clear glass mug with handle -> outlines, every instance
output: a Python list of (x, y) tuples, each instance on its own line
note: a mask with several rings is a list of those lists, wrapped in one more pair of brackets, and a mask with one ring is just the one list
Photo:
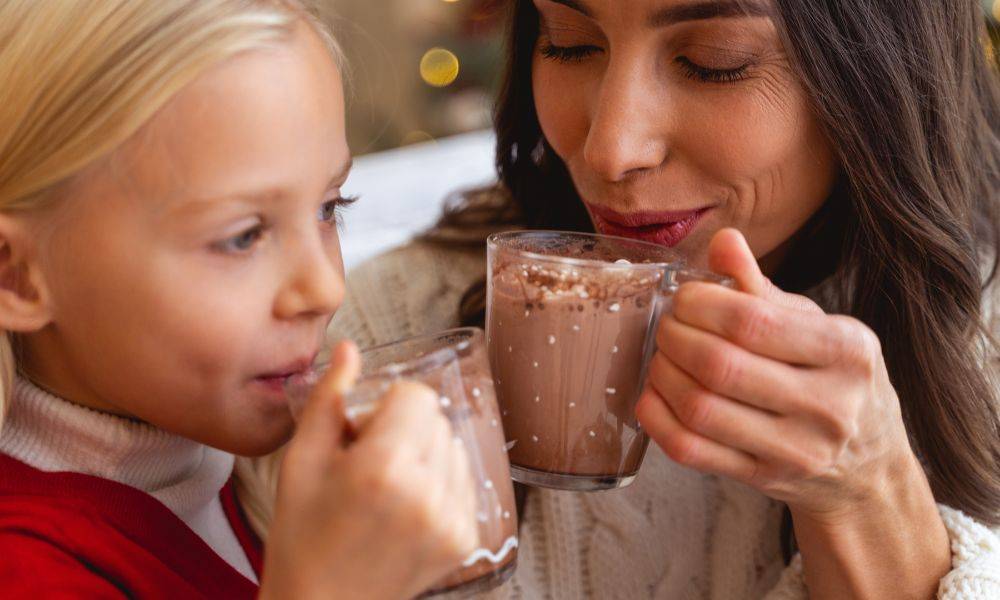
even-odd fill
[(487, 344), (508, 445), (513, 479), (523, 484), (567, 490), (591, 491), (624, 487), (635, 478), (649, 442), (634, 413), (645, 381), (647, 366), (656, 348), (655, 329), (662, 313), (670, 309), (672, 296), (683, 282), (701, 280), (730, 286), (732, 281), (709, 272), (689, 269), (674, 251), (659, 245), (625, 238), (573, 232), (519, 231), (491, 235), (487, 243)]
[[(511, 576), (516, 568), (518, 539), (516, 507), (505, 442), (482, 330), (474, 328), (462, 328), (408, 339), (367, 349), (362, 352), (362, 373), (354, 388), (343, 398), (345, 415), (350, 426), (359, 427), (377, 409), (379, 400), (394, 383), (401, 380), (418, 381), (438, 392), (441, 409), (451, 423), (456, 439), (465, 446), (477, 491), (477, 511), (480, 545), (464, 562), (461, 568), (436, 584), (425, 596), (463, 598), (498, 587)], [(319, 366), (302, 375), (291, 378), (285, 386), (293, 412), (304, 403), (311, 389), (322, 376), (326, 366)]]

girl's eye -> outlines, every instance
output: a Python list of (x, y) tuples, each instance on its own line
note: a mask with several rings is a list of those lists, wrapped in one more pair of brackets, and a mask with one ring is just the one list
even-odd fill
[(220, 252), (228, 254), (240, 254), (245, 253), (252, 249), (263, 236), (265, 231), (263, 224), (258, 224), (234, 236), (214, 244), (214, 249)]
[(746, 78), (750, 64), (748, 63), (732, 69), (715, 69), (702, 66), (692, 61), (685, 56), (681, 56), (676, 59), (677, 64), (680, 66), (686, 77), (698, 81), (712, 83), (732, 83)]
[(542, 45), (541, 50), (541, 54), (546, 58), (561, 62), (577, 62), (589, 57), (601, 51), (601, 48), (591, 45), (570, 46), (566, 47), (557, 46), (547, 42)]
[(320, 207), (317, 215), (319, 220), (324, 223), (335, 225), (339, 225), (340, 209), (347, 207), (357, 201), (358, 197), (340, 197), (324, 202)]

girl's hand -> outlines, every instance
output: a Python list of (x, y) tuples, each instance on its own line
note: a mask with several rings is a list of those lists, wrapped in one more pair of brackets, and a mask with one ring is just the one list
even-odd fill
[(359, 357), (354, 345), (343, 343), (335, 349), (331, 367), (312, 393), (283, 461), (274, 522), (269, 534), (261, 592), (261, 598), (412, 598), (457, 567), (475, 549), (478, 539), (473, 481), (464, 447), (455, 443), (450, 424), (440, 410), (436, 394), (421, 384), (403, 383), (394, 386), (383, 399), (379, 409), (348, 446), (340, 397), (349, 390), (359, 371)]
[(638, 418), (653, 440), (675, 461), (692, 468), (737, 479), (790, 506), (811, 597), (927, 597), (951, 563), (947, 535), (922, 468), (910, 448), (896, 392), (890, 382), (877, 336), (861, 322), (845, 316), (828, 315), (807, 298), (782, 292), (765, 278), (742, 235), (732, 229), (719, 232), (710, 245), (710, 268), (737, 281), (739, 291), (712, 284), (688, 283), (674, 297), (672, 315), (663, 316), (657, 333), (658, 350), (652, 362), (647, 386), (637, 408)]

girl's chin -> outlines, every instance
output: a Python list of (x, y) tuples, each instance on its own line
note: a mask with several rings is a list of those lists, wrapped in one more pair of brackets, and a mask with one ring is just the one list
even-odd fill
[(268, 427), (269, 431), (259, 430), (239, 439), (223, 440), (216, 448), (237, 455), (251, 458), (264, 456), (273, 453), (285, 445), (291, 438), (294, 431), (293, 423), (289, 417), (289, 427), (285, 430), (276, 430), (272, 425)]

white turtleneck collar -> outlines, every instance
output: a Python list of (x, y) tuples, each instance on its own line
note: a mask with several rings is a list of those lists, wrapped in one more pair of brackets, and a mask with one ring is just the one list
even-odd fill
[(256, 582), (252, 568), (225, 516), (218, 494), (231, 476), (235, 459), (233, 455), (167, 432), (147, 424), (100, 412), (65, 401), (41, 389), (21, 376), (15, 382), (12, 404), (4, 420), (0, 441), (0, 452), (42, 471), (82, 473), (118, 482), (146, 492), (158, 500), (182, 520), (224, 559), (243, 575)]

